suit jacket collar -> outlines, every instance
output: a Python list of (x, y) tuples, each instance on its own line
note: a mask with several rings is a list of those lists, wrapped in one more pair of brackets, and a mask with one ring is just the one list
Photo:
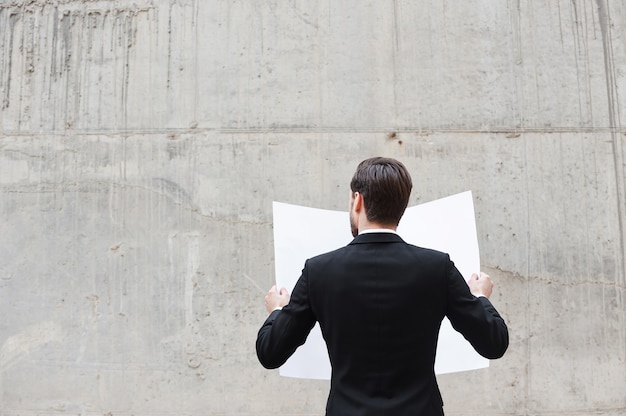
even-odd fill
[(359, 235), (352, 240), (349, 245), (356, 244), (379, 243), (400, 243), (405, 241), (397, 234), (384, 232), (380, 233), (373, 232)]

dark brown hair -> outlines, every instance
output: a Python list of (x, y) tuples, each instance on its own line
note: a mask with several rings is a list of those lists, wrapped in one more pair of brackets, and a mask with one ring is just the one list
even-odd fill
[(397, 225), (407, 207), (412, 187), (412, 182), (410, 174), (404, 165), (395, 159), (379, 157), (374, 157), (363, 161), (359, 164), (350, 184), (351, 192), (358, 192), (362, 195), (368, 221), (388, 225)]

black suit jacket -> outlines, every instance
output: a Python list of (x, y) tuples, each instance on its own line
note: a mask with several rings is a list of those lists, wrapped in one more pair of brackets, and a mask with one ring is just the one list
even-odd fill
[(463, 278), (447, 254), (407, 244), (398, 235), (390, 233), (366, 233), (358, 236), (346, 247), (307, 260), (301, 276), (293, 290), (289, 304), (279, 311), (272, 312), (259, 331), (256, 346), (258, 359), (265, 368), (276, 368), (283, 364), (306, 339), (317, 320), (328, 348), (332, 371), (330, 391), (326, 409), (327, 415), (353, 416), (364, 415), (443, 415), (442, 402), (434, 371), (434, 364), (438, 333), (442, 319), (447, 316), (455, 329), (461, 333), (483, 357), (500, 358), (508, 347), (508, 330), (506, 324), (487, 298), (473, 296)]

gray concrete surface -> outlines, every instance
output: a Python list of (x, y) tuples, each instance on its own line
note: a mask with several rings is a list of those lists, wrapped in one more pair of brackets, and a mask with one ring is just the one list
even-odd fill
[(496, 281), (495, 303), (510, 324), (511, 346), (505, 357), (484, 370), (439, 376), (447, 415), (626, 415), (626, 311), (624, 137), (626, 82), (626, 6), (623, 1), (415, 1), (135, 0), (31, 1), (5, 0), (0, 3), (0, 409), (2, 416), (105, 415), (109, 416), (322, 415), (328, 390), (327, 382), (286, 379), (260, 367), (253, 352), (256, 332), (265, 316), (262, 296), (273, 280), (272, 200), (331, 209), (346, 209), (349, 179), (359, 160), (376, 154), (397, 157), (410, 167), (415, 182), (412, 205), (470, 189), (474, 192), (482, 266)]

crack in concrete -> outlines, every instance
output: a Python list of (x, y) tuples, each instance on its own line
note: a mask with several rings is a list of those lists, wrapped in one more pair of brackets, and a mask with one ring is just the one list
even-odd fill
[(611, 136), (613, 151), (618, 209), (618, 224), (620, 232), (621, 257), (620, 261), (623, 281), (626, 282), (626, 238), (624, 222), (626, 221), (623, 208), (626, 204), (626, 185), (624, 179), (624, 165), (622, 143), (622, 137), (615, 133), (621, 125), (619, 110), (619, 105), (618, 88), (616, 80), (616, 70), (613, 53), (613, 49), (611, 31), (611, 17), (608, 3), (604, 0), (596, 0), (598, 8), (598, 12), (602, 38), (606, 81), (607, 100), (609, 121), (612, 128)]

